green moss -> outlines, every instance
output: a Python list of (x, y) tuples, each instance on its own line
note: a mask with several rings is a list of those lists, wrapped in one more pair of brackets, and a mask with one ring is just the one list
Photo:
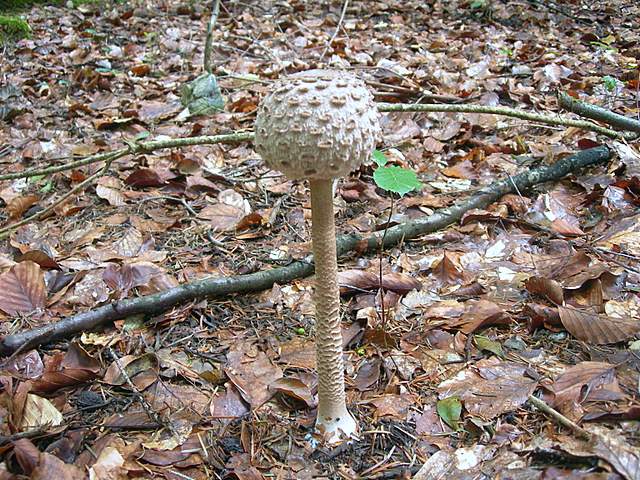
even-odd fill
[(29, 37), (31, 34), (31, 29), (29, 25), (25, 20), (18, 16), (10, 16), (0, 15), (0, 44), (2, 44), (6, 41)]
[(37, 3), (37, 0), (4, 0), (1, 4), (0, 8), (0, 12), (4, 13), (8, 12), (12, 13), (16, 11), (16, 10), (20, 10), (31, 7), (35, 3)]

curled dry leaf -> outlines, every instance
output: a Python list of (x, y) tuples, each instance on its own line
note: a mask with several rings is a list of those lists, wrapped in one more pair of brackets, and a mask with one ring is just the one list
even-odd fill
[(545, 297), (556, 305), (562, 305), (564, 300), (563, 291), (562, 286), (557, 281), (547, 278), (537, 276), (533, 276), (526, 280), (525, 285), (526, 289), (531, 293), (535, 295), (539, 295)]
[(640, 319), (632, 317), (616, 317), (598, 314), (592, 311), (586, 310), (581, 310), (570, 307), (559, 307), (558, 309), (561, 321), (564, 326), (572, 335), (580, 340), (593, 344), (606, 344), (615, 343), (629, 339), (640, 332)]
[(122, 186), (120, 181), (113, 177), (103, 177), (98, 180), (96, 187), (96, 192), (97, 196), (107, 201), (112, 206), (120, 207), (125, 205), (126, 202), (121, 190)]
[(564, 412), (570, 412), (574, 418), (580, 411), (579, 405), (585, 401), (595, 401), (599, 399), (616, 400), (623, 398), (615, 373), (615, 366), (604, 362), (582, 362), (569, 368), (557, 378), (551, 386), (554, 395), (553, 406)]
[(233, 230), (245, 215), (243, 210), (235, 206), (222, 203), (219, 204), (208, 206), (203, 209), (198, 213), (197, 217), (201, 219), (208, 220), (213, 230), (220, 232)]
[(46, 289), (43, 275), (38, 264), (31, 261), (26, 261), (17, 264), (7, 272), (0, 275), (0, 292), (4, 292), (0, 297), (0, 309), (11, 316), (20, 313), (27, 313), (44, 308), (46, 297)]
[(452, 252), (446, 252), (445, 250), (442, 260), (432, 269), (432, 276), (442, 285), (459, 285), (466, 282), (466, 276), (461, 265)]
[(41, 250), (31, 250), (26, 252), (17, 258), (18, 262), (31, 261), (40, 265), (40, 267), (44, 268), (53, 269), (59, 269), (60, 267), (58, 263), (52, 258), (48, 254)]
[(481, 328), (493, 325), (508, 325), (512, 321), (510, 316), (505, 312), (503, 308), (492, 302), (487, 300), (482, 299), (477, 301), (472, 301), (466, 302), (467, 309), (464, 315), (459, 320), (455, 321), (450, 324), (450, 328), (459, 328), (461, 332), (468, 334), (472, 333)]
[(298, 378), (290, 377), (280, 378), (270, 384), (269, 388), (275, 391), (297, 400), (304, 402), (307, 407), (313, 407), (315, 404), (313, 396), (308, 385)]
[(399, 420), (405, 420), (410, 408), (416, 404), (417, 400), (417, 396), (412, 394), (385, 394), (368, 402), (375, 406), (374, 416), (376, 419), (382, 417), (392, 417)]
[(384, 274), (382, 280), (382, 284), (380, 284), (380, 279), (377, 273), (360, 270), (349, 270), (338, 273), (338, 282), (341, 288), (342, 293), (353, 291), (358, 292), (376, 290), (382, 286), (383, 289), (392, 291), (402, 295), (414, 290), (420, 290), (422, 286), (420, 281), (406, 274), (393, 272)]
[(167, 184), (168, 181), (173, 179), (177, 176), (168, 169), (139, 168), (135, 170), (124, 180), (125, 184), (129, 185), (136, 188), (155, 187), (161, 187)]
[(250, 410), (249, 406), (244, 401), (240, 393), (232, 383), (225, 383), (226, 390), (225, 391), (214, 396), (210, 405), (210, 414), (212, 418), (217, 419), (228, 419), (228, 420), (240, 418), (247, 414)]
[(382, 363), (380, 358), (376, 357), (364, 361), (360, 367), (354, 381), (354, 383), (357, 389), (362, 392), (367, 390), (379, 380), (380, 374), (380, 368)]
[(39, 197), (36, 195), (27, 195), (25, 196), (17, 197), (8, 202), (6, 209), (9, 219), (14, 220), (20, 218), (23, 214), (26, 211), (38, 201)]
[(456, 396), (460, 398), (468, 412), (486, 419), (490, 419), (516, 409), (527, 401), (529, 395), (533, 394), (538, 382), (526, 376), (527, 366), (512, 362), (501, 361), (494, 357), (493, 358), (477, 362), (475, 367), (468, 368), (450, 380), (446, 380), (438, 386), (439, 398), (443, 399), (452, 396)]
[(46, 427), (61, 425), (63, 421), (63, 416), (50, 401), (34, 394), (27, 394), (21, 421), (20, 426), (20, 431), (26, 431), (38, 429)]
[(251, 405), (252, 409), (256, 409), (265, 403), (273, 396), (274, 392), (268, 389), (269, 385), (283, 376), (282, 370), (277, 366), (272, 364), (264, 352), (259, 352), (255, 354), (247, 352), (243, 350), (251, 347), (247, 345), (233, 351), (230, 351), (227, 355), (227, 363), (224, 369), (227, 376), (241, 394), (244, 399)]
[(96, 378), (101, 368), (99, 361), (90, 356), (85, 350), (76, 343), (71, 343), (68, 350), (65, 354), (59, 354), (53, 357), (50, 361), (46, 363), (45, 370), (41, 378), (33, 382), (32, 391), (46, 393), (55, 391), (62, 388), (79, 384)]

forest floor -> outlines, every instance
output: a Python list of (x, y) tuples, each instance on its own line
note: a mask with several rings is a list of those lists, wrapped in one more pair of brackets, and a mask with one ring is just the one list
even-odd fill
[[(485, 209), (468, 212), (460, 222), (378, 252), (351, 252), (340, 259), (348, 406), (360, 424), (359, 439), (332, 449), (312, 442), (316, 402), (312, 278), (299, 278), (266, 290), (180, 304), (160, 314), (123, 317), (102, 328), (50, 342), (43, 338), (3, 358), (0, 369), (0, 478), (311, 479), (640, 479), (640, 141), (613, 139), (588, 130), (486, 114), (384, 112), (379, 146), (391, 163), (415, 171), (423, 187), (396, 200), (375, 185), (370, 164), (339, 183), (335, 201), (338, 233), (370, 234), (384, 228), (390, 213), (393, 225), (426, 217), (494, 182), (602, 144), (613, 152), (608, 162), (503, 198)], [(201, 74), (210, 4), (159, 0), (34, 7), (25, 13), (33, 34), (0, 51), (0, 175), (59, 165), (144, 141), (252, 131), (257, 106), (276, 78), (313, 67), (348, 68), (369, 84), (379, 102), (468, 104), (507, 107), (564, 118), (579, 118), (558, 107), (559, 91), (636, 120), (640, 119), (640, 3), (623, 1), (361, 1), (343, 2), (283, 1), (223, 1), (214, 31), (212, 64), (225, 100), (224, 112), (186, 118), (180, 101), (181, 89)], [(309, 250), (310, 215), (307, 185), (268, 170), (247, 141), (145, 151), (102, 162), (0, 182), (0, 274), (0, 333), (5, 336), (39, 327), (118, 300), (151, 294), (209, 276), (226, 277), (270, 270), (304, 257)], [(37, 216), (15, 229), (2, 230), (33, 215)], [(55, 203), (77, 186), (66, 202)]]

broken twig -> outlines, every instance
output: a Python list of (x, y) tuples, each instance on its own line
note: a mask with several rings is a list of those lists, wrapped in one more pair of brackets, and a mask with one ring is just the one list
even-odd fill
[(542, 400), (530, 394), (527, 401), (530, 403), (542, 412), (551, 417), (563, 426), (571, 430), (579, 437), (588, 441), (591, 439), (591, 435), (577, 424), (554, 409)]

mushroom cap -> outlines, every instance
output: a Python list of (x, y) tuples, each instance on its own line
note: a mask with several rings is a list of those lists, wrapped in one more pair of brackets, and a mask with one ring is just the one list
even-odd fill
[(291, 179), (307, 178), (312, 180), (331, 179), (345, 176), (367, 160), (375, 147), (376, 139), (380, 132), (379, 115), (371, 94), (364, 82), (347, 72), (327, 70), (311, 70), (284, 77), (260, 104), (255, 125), (255, 142), (256, 150), (271, 169), (280, 171)]

